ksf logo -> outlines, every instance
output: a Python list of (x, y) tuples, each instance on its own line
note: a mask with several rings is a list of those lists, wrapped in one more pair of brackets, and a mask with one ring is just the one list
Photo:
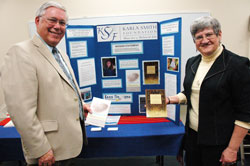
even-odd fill
[(112, 41), (116, 41), (119, 40), (118, 33), (119, 29), (118, 28), (120, 27), (116, 26), (97, 26), (97, 30), (98, 42)]

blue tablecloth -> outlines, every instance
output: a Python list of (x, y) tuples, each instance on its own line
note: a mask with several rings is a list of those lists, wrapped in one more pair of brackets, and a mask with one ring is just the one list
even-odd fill
[[(87, 126), (87, 134), (89, 143), (87, 147), (85, 147), (79, 157), (93, 158), (94, 157), (114, 157), (137, 156), (147, 156), (170, 155), (176, 155), (180, 146), (182, 138), (184, 134), (184, 127), (182, 123), (178, 126), (172, 122), (164, 122), (160, 123), (133, 124), (124, 124), (113, 126), (105, 126), (102, 131), (96, 132), (91, 132), (90, 129), (95, 126)], [(18, 133), (15, 128), (4, 128), (0, 125), (0, 161), (15, 160), (23, 160), (20, 137)], [(118, 131), (107, 131), (107, 127), (118, 127)]]

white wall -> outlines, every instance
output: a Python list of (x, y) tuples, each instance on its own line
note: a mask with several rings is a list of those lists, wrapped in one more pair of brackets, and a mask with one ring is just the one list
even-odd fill
[[(209, 0), (211, 1), (200, 0), (124, 0), (56, 0), (67, 8), (69, 16), (69, 18), (96, 17), (126, 15), (156, 14), (169, 13), (192, 12), (209, 12), (221, 22), (223, 34), (223, 42), (227, 48), (240, 55), (248, 57), (250, 49), (250, 33), (248, 30), (248, 24), (250, 13), (250, 0)], [(29, 38), (28, 22), (34, 20), (36, 10), (46, 0), (0, 0), (0, 18), (1, 22), (0, 35), (0, 67), (3, 60), (4, 55), (12, 44)], [(2, 99), (1, 94), (0, 96), (0, 102)]]
[[(67, 9), (70, 18), (95, 17), (126, 15), (157, 14), (168, 13), (191, 12), (209, 12), (221, 22), (223, 33), (223, 42), (226, 46), (226, 47), (243, 56), (248, 56), (249, 50), (249, 39), (250, 34), (247, 29), (248, 25), (248, 21), (250, 14), (250, 0), (212, 0), (208, 1), (202, 0), (156, 0), (152, 1), (146, 0), (86, 0), (56, 0), (63, 4)], [(2, 58), (12, 44), (29, 38), (28, 22), (33, 21), (36, 9), (45, 1), (43, 0), (0, 0), (0, 18), (1, 22), (0, 35), (0, 62), (2, 62)]]

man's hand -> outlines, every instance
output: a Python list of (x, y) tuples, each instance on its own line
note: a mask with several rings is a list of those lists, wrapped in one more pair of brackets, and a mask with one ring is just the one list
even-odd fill
[(49, 151), (39, 158), (38, 162), (39, 166), (52, 166), (55, 162), (55, 160), (54, 155), (52, 150), (49, 150)]
[(84, 112), (87, 113), (92, 113), (92, 111), (89, 105), (88, 104), (84, 104), (83, 107)]

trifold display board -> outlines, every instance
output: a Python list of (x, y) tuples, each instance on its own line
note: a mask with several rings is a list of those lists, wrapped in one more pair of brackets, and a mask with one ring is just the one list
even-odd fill
[[(97, 97), (109, 100), (111, 100), (111, 105), (109, 114), (130, 115), (145, 115), (145, 89), (165, 89), (166, 96), (174, 95), (180, 92), (181, 64), (181, 32), (182, 18), (173, 18), (175, 19), (166, 20), (159, 22), (146, 22), (93, 25), (69, 25), (66, 30), (65, 40), (67, 53), (69, 57), (78, 82), (81, 90), (81, 95), (85, 102), (91, 101), (93, 97)], [(180, 119), (180, 107), (177, 105), (167, 105), (168, 114), (168, 118), (172, 120), (178, 124)]]

